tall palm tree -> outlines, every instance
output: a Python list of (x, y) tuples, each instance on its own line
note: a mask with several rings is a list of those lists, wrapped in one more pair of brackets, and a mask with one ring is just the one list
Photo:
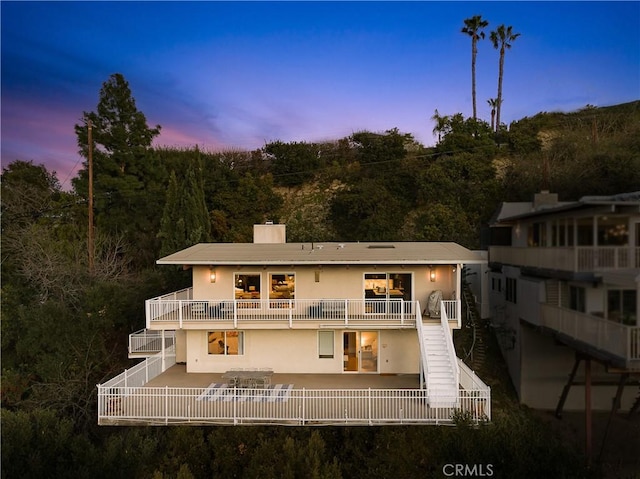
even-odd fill
[(498, 103), (496, 98), (491, 98), (487, 100), (487, 102), (491, 108), (491, 130), (495, 132), (495, 122), (496, 110)]
[(500, 49), (499, 70), (499, 74), (497, 100), (496, 125), (496, 132), (500, 127), (500, 121), (502, 98), (502, 84), (503, 80), (504, 58), (506, 49), (510, 49), (512, 42), (516, 40), (520, 35), (520, 33), (513, 33), (512, 26), (507, 27), (503, 24), (490, 33), (490, 39), (495, 49)]
[(482, 19), (480, 14), (464, 20), (464, 26), (461, 30), (461, 32), (467, 34), (471, 37), (472, 51), (472, 61), (471, 65), (472, 79), (472, 92), (473, 114), (473, 119), (477, 120), (476, 99), (476, 68), (477, 44), (478, 40), (485, 38), (485, 33), (481, 30), (489, 25), (488, 21)]

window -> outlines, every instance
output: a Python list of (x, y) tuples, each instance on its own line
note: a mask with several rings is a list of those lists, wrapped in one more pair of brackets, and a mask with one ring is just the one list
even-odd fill
[(629, 232), (627, 226), (628, 222), (628, 218), (624, 217), (610, 218), (605, 216), (598, 218), (597, 228), (598, 230), (598, 245), (609, 246), (624, 246), (628, 245)]
[(528, 244), (530, 246), (546, 246), (546, 223), (533, 223), (528, 230), (529, 231)]
[(334, 358), (334, 331), (318, 331), (318, 350), (319, 358)]
[(501, 278), (492, 277), (492, 290), (496, 292), (501, 292), (502, 290), (502, 283)]
[(506, 300), (513, 303), (517, 303), (517, 280), (514, 278), (506, 278), (506, 282), (505, 297)]
[(260, 299), (261, 295), (261, 277), (259, 273), (245, 274), (235, 273), (235, 299)]
[(593, 229), (593, 218), (581, 218), (577, 220), (577, 237), (576, 246), (591, 246), (594, 244)]
[(569, 286), (569, 308), (576, 311), (581, 312), (586, 312), (585, 299), (585, 289), (581, 287), (573, 286)]
[(244, 355), (244, 333), (240, 331), (231, 330), (233, 331), (211, 331), (207, 333), (208, 347), (208, 354), (219, 355)]
[(636, 326), (636, 311), (637, 307), (636, 290), (607, 290), (607, 319), (612, 321), (619, 322), (625, 325)]
[[(295, 298), (295, 273), (287, 273), (281, 274), (271, 273), (269, 276), (269, 283), (271, 286), (269, 292), (269, 300), (287, 300)], [(272, 303), (272, 307), (277, 307), (277, 302)], [(288, 303), (288, 301), (282, 301)]]

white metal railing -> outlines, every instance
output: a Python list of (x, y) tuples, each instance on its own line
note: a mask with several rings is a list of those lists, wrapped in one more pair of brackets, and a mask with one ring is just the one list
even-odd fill
[[(184, 323), (230, 323), (236, 328), (240, 322), (270, 322), (279, 321), (293, 328), (296, 323), (329, 321), (333, 324), (348, 325), (351, 321), (366, 322), (372, 325), (403, 327), (414, 327), (417, 309), (417, 302), (398, 299), (379, 300), (375, 299), (339, 299), (229, 300), (185, 299), (177, 300), (160, 297), (147, 300), (145, 306), (148, 329), (152, 324), (171, 325), (181, 329)], [(457, 309), (455, 305), (450, 308), (455, 316)], [(456, 316), (449, 318), (455, 320)]]
[(148, 355), (155, 354), (175, 344), (175, 331), (169, 330), (152, 330), (142, 329), (129, 335), (129, 345), (128, 350), (130, 355), (134, 354), (143, 355)]
[(162, 373), (170, 367), (176, 364), (175, 357), (175, 345), (172, 346), (157, 354), (142, 361), (133, 367), (116, 376), (108, 381), (98, 386), (98, 390), (107, 390), (111, 388), (126, 388), (128, 389), (142, 387), (149, 381)]
[(425, 346), (425, 337), (423, 327), (422, 318), (419, 314), (420, 309), (418, 304), (416, 315), (416, 327), (419, 344), (421, 361), (421, 370), (420, 383), (421, 389), (425, 383), (428, 389), (428, 367), (427, 354)]
[(211, 394), (204, 388), (150, 387), (140, 388), (99, 386), (98, 397), (98, 424), (222, 424), (343, 425), (422, 424), (453, 424), (457, 412), (463, 411), (475, 423), (491, 419), (490, 394), (489, 389), (459, 390), (458, 407), (430, 407), (428, 389), (291, 389), (282, 394), (274, 395), (273, 391), (260, 389), (223, 388)]
[(628, 326), (591, 315), (548, 304), (541, 304), (541, 325), (562, 333), (572, 338), (630, 361), (640, 360), (640, 327)]
[(460, 372), (453, 342), (453, 338), (449, 324), (449, 319), (447, 315), (447, 311), (444, 304), (441, 304), (441, 325), (443, 329), (445, 338), (445, 343), (447, 348), (448, 356), (449, 361), (453, 370), (454, 375), (455, 379), (455, 384), (459, 384), (460, 380)]
[(580, 272), (608, 269), (640, 268), (640, 247), (618, 246), (578, 246), (556, 247), (524, 247), (502, 246), (491, 246), (489, 250), (489, 258), (491, 262), (511, 264), (523, 266)]

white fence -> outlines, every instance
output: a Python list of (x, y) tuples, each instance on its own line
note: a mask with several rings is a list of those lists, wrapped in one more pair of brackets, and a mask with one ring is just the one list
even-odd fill
[(460, 390), (458, 408), (446, 407), (429, 407), (429, 391), (425, 389), (289, 389), (285, 395), (273, 396), (270, 390), (230, 388), (216, 390), (214, 395), (206, 388), (149, 387), (145, 388), (123, 387), (99, 387), (98, 401), (99, 413), (99, 424), (203, 424), (252, 425), (261, 424), (284, 425), (370, 425), (411, 424), (454, 424), (457, 416), (462, 412), (464, 417), (476, 423), (490, 420), (490, 393), (489, 389)]

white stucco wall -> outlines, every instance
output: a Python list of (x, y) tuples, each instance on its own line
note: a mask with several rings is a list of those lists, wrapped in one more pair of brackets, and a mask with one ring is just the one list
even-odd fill
[[(291, 266), (260, 268), (254, 267), (215, 266), (216, 278), (215, 284), (210, 282), (210, 268), (206, 266), (193, 266), (193, 299), (234, 299), (234, 282), (235, 274), (260, 274), (261, 278), (262, 299), (267, 298), (270, 273), (295, 273), (295, 298), (300, 299), (360, 299), (364, 297), (364, 273), (390, 273), (413, 274), (412, 285), (412, 298), (419, 301), (422, 308), (426, 307), (428, 295), (435, 290), (442, 290), (444, 299), (451, 299), (454, 293), (459, 297), (456, 285), (456, 273), (451, 265), (435, 265), (436, 281), (432, 282), (429, 278), (430, 269), (426, 266), (407, 267), (381, 266), (374, 268), (370, 266), (320, 266)], [(317, 271), (319, 275), (319, 282), (315, 281)]]
[[(207, 354), (207, 331), (186, 331), (186, 354), (187, 372), (223, 372), (233, 367), (269, 367), (280, 373), (292, 373), (337, 374), (343, 372), (343, 330), (334, 330), (334, 358), (318, 358), (318, 330), (244, 330), (244, 355), (231, 355)], [(388, 374), (398, 373), (415, 374), (419, 372), (419, 346), (416, 330), (379, 330), (379, 340), (378, 359), (379, 373)]]

